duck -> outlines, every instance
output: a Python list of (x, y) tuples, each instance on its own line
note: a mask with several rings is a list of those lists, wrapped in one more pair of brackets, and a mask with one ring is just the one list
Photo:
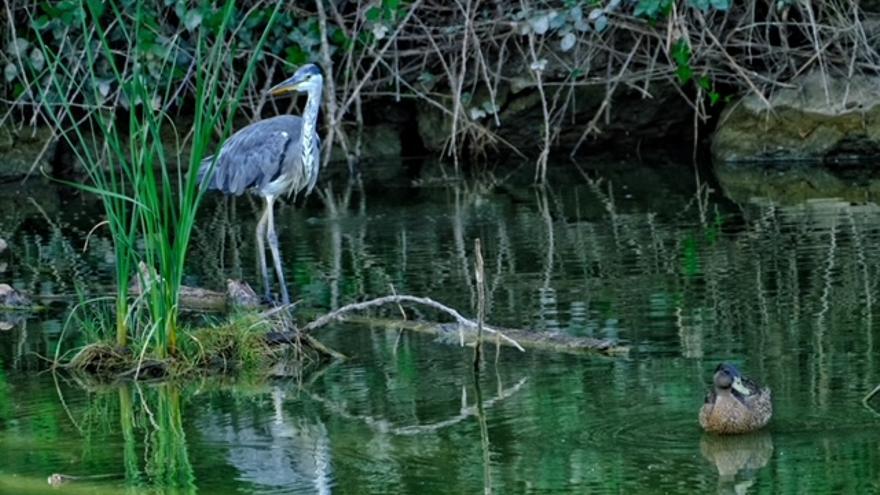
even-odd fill
[(755, 381), (743, 376), (733, 364), (721, 363), (716, 368), (713, 379), (713, 387), (707, 394), (699, 415), (699, 423), (705, 431), (724, 435), (749, 433), (760, 429), (768, 423), (772, 415), (771, 390), (767, 387), (763, 387)]

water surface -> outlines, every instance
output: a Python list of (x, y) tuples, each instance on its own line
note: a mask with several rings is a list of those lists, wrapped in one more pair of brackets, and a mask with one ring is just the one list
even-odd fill
[[(332, 208), (314, 196), (304, 207), (283, 206), (276, 215), (292, 294), (308, 309), (322, 311), (392, 291), (427, 296), (473, 315), (473, 239), (482, 239), (489, 283), (488, 320), (499, 325), (616, 339), (632, 348), (627, 357), (574, 356), (503, 349), (496, 364), (492, 348), (478, 382), (470, 372), (472, 351), (422, 336), (342, 323), (321, 332), (320, 338), (352, 358), (284, 381), (254, 377), (115, 387), (88, 385), (40, 371), (62, 336), (72, 345), (83, 331), (65, 323), (78, 290), (95, 295), (110, 292), (112, 257), (106, 231), (96, 230), (85, 247), (86, 235), (100, 218), (100, 205), (71, 191), (46, 187), (8, 189), (0, 198), (0, 236), (10, 242), (10, 252), (0, 255), (0, 280), (33, 292), (50, 310), (29, 318), (0, 314), (15, 327), (0, 334), (0, 493), (56, 493), (45, 483), (48, 474), (111, 475), (110, 479), (77, 481), (64, 488), (77, 493), (317, 493), (516, 493), (873, 492), (880, 488), (880, 417), (860, 401), (880, 380), (873, 324), (880, 257), (880, 207), (833, 199), (813, 200), (782, 206), (767, 198), (731, 201), (719, 189), (700, 197), (688, 167), (640, 167), (617, 164), (562, 178), (547, 190), (488, 180), (414, 187), (402, 180), (360, 190), (333, 183)], [(246, 196), (235, 201), (214, 199), (205, 204), (194, 241), (188, 284), (222, 288), (228, 276), (257, 282), (252, 235), (260, 203)], [(764, 433), (722, 439), (702, 434), (695, 419), (713, 368), (726, 359), (773, 388), (776, 415)], [(482, 436), (478, 404), (482, 405), (486, 433)], [(412, 315), (440, 318), (423, 308)]]

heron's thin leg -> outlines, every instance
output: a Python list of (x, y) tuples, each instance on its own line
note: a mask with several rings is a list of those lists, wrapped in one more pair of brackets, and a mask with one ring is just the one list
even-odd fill
[(271, 202), (267, 199), (266, 206), (256, 226), (256, 244), (263, 283), (265, 299), (271, 300), (270, 284), (268, 276), (268, 272), (266, 259), (264, 239), (266, 235), (266, 227), (269, 214), (272, 208)]
[(273, 205), (274, 197), (268, 195), (267, 199), (268, 207), (267, 206), (268, 224), (267, 237), (272, 255), (276, 273), (279, 284), (282, 297), (282, 304), (286, 305), (290, 304), (290, 300), (283, 273), (282, 265), (274, 222)]

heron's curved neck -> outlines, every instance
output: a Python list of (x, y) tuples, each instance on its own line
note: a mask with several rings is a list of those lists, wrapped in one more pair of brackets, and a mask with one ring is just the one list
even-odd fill
[(319, 83), (312, 86), (307, 93), (307, 100), (303, 114), (303, 127), (301, 137), (301, 148), (303, 163), (309, 164), (315, 158), (312, 154), (314, 145), (313, 140), (316, 133), (317, 118), (320, 108), (322, 92), (322, 84), (319, 80)]

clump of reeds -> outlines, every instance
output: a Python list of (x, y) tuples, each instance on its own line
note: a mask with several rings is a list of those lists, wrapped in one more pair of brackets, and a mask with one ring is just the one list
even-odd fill
[[(134, 339), (143, 346), (136, 353), (162, 360), (176, 352), (179, 336), (179, 295), (197, 207), (203, 195), (198, 185), (198, 169), (218, 129), (222, 137), (230, 133), (233, 117), (244, 88), (226, 85), (226, 76), (235, 63), (231, 56), (234, 2), (229, 0), (218, 11), (219, 24), (199, 32), (192, 60), (186, 61), (179, 43), (157, 54), (151, 42), (159, 34), (143, 17), (143, 0), (126, 9), (120, 1), (82, 2), (79, 28), (84, 35), (81, 65), (70, 67), (35, 30), (37, 41), (47, 65), (45, 86), (41, 86), (42, 111), (58, 128), (88, 175), (88, 182), (73, 184), (80, 189), (96, 194), (102, 201), (106, 217), (100, 224), (110, 229), (114, 245), (116, 289), (115, 302), (115, 347), (90, 347), (80, 357), (103, 368), (114, 368), (118, 357), (116, 349), (126, 349)], [(177, 156), (170, 156), (163, 141), (164, 129), (174, 125), (170, 113), (177, 100), (173, 74), (189, 66), (190, 72), (183, 84), (193, 88), (197, 102), (186, 138), (190, 150), (187, 165)], [(139, 261), (156, 268), (157, 277), (140, 283), (149, 289), (133, 301), (128, 294), (130, 283)], [(275, 8), (268, 20), (268, 26), (253, 48), (258, 53), (279, 10)], [(256, 59), (244, 63), (243, 80), (252, 77)], [(120, 36), (110, 28), (118, 23), (131, 27)], [(97, 67), (109, 68), (111, 80), (102, 79)], [(147, 70), (164, 72), (168, 77), (150, 78)]]

